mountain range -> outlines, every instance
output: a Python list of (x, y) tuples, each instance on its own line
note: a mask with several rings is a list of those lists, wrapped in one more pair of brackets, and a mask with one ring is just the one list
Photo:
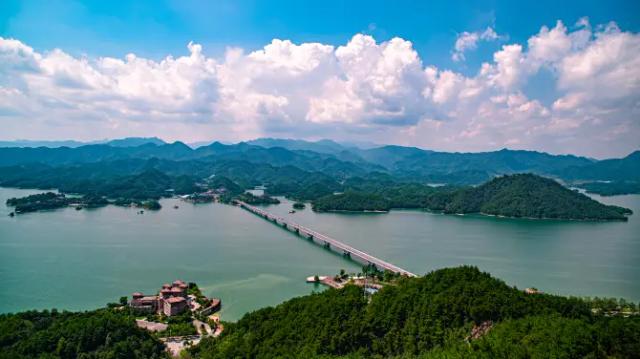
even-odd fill
[(39, 164), (55, 166), (133, 159), (154, 159), (180, 161), (201, 161), (205, 162), (238, 161), (265, 164), (277, 167), (293, 166), (305, 171), (317, 171), (330, 174), (338, 178), (347, 178), (377, 172), (391, 175), (397, 178), (406, 180), (458, 184), (478, 184), (498, 175), (527, 172), (553, 177), (572, 183), (596, 181), (640, 181), (640, 150), (623, 158), (598, 160), (572, 155), (554, 155), (542, 152), (504, 149), (497, 151), (472, 153), (444, 152), (425, 150), (419, 148), (390, 145), (371, 148), (352, 147), (328, 140), (314, 142), (284, 139), (260, 139), (234, 144), (223, 144), (217, 141), (194, 149), (182, 142), (167, 143), (157, 138), (125, 138), (104, 143), (83, 145), (75, 147), (66, 146), (56, 147), (0, 147), (0, 166), (11, 166), (29, 164)]

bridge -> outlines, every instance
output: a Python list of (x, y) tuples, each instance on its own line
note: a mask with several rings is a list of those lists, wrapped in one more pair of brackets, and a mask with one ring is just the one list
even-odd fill
[(311, 240), (329, 249), (339, 253), (346, 257), (365, 265), (373, 265), (379, 270), (386, 270), (403, 275), (411, 277), (416, 277), (416, 275), (406, 270), (359, 250), (328, 236), (313, 230), (281, 217), (278, 217), (266, 211), (241, 201), (236, 201), (238, 206), (267, 220), (289, 231)]

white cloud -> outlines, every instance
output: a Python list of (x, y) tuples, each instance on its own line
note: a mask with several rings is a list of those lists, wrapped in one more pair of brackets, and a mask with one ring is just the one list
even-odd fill
[[(260, 136), (355, 139), (413, 145), (445, 150), (488, 150), (507, 146), (595, 156), (622, 155), (640, 147), (640, 34), (620, 30), (614, 23), (592, 28), (585, 17), (570, 30), (560, 21), (553, 28), (543, 27), (524, 44), (506, 44), (472, 76), (425, 64), (409, 41), (399, 38), (379, 43), (372, 36), (357, 34), (347, 43), (339, 46), (316, 43), (296, 44), (288, 40), (274, 40), (261, 49), (247, 53), (243, 49), (229, 48), (222, 60), (205, 56), (200, 45), (189, 43), (187, 55), (153, 60), (130, 54), (122, 58), (74, 57), (58, 49), (40, 53), (18, 40), (0, 38), (0, 121), (4, 138), (68, 138), (89, 139), (134, 135), (157, 135), (167, 139), (198, 140), (212, 139), (239, 140)], [(527, 96), (528, 81), (543, 67), (554, 77), (554, 92), (559, 94), (548, 108), (541, 100)], [(478, 42), (500, 38), (492, 28), (480, 32), (460, 34), (455, 49), (461, 54), (477, 46)]]
[(465, 60), (465, 52), (467, 51), (476, 49), (479, 41), (494, 41), (500, 39), (500, 37), (493, 28), (487, 27), (484, 31), (480, 32), (464, 32), (458, 35), (456, 41), (454, 45), (454, 51), (452, 55), (452, 60), (457, 62)]

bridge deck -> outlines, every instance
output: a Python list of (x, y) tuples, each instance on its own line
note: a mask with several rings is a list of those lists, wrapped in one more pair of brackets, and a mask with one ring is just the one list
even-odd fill
[(374, 264), (378, 269), (387, 270), (395, 273), (399, 273), (408, 276), (415, 277), (416, 275), (399, 267), (359, 250), (328, 236), (281, 217), (278, 217), (268, 212), (244, 202), (238, 201), (238, 205), (243, 208), (266, 219), (285, 226), (288, 230), (293, 231), (329, 245), (331, 249), (340, 249), (344, 254), (348, 254), (353, 259), (359, 260), (365, 264)]

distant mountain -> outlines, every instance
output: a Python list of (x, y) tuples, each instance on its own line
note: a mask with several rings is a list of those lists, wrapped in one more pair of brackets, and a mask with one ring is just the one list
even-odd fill
[(568, 182), (585, 181), (617, 180), (636, 181), (640, 178), (639, 167), (640, 151), (625, 158), (600, 161), (569, 155), (555, 155), (532, 151), (517, 151), (505, 149), (500, 151), (473, 153), (454, 153), (430, 151), (414, 147), (389, 146), (367, 149), (349, 147), (327, 140), (312, 142), (296, 140), (262, 139), (234, 144), (213, 143), (194, 149), (181, 142), (167, 143), (157, 138), (126, 138), (101, 144), (92, 144), (73, 148), (67, 147), (27, 147), (23, 148), (11, 147), (0, 148), (0, 166), (11, 166), (36, 163), (52, 166), (68, 165), (130, 159), (159, 159), (177, 161), (198, 161), (203, 163), (242, 162), (280, 167), (292, 166), (307, 172), (320, 172), (339, 181), (356, 176), (366, 177), (375, 172), (391, 175), (397, 180), (406, 182), (439, 183), (462, 185), (476, 185), (487, 181), (498, 175), (528, 172), (562, 179)]
[(530, 174), (517, 174), (499, 177), (480, 186), (459, 191), (453, 193), (444, 209), (445, 213), (479, 213), (510, 217), (567, 219), (590, 220), (608, 220), (615, 219), (626, 220), (625, 214), (630, 214), (630, 210), (615, 206), (604, 205), (580, 193), (571, 190), (563, 186), (554, 180)]
[(157, 145), (165, 144), (164, 141), (156, 137), (144, 138), (146, 137), (127, 137), (127, 138), (108, 140), (85, 141), (87, 142), (71, 140), (44, 140), (40, 141), (30, 140), (0, 141), (0, 148), (7, 147), (29, 147), (33, 148), (40, 147), (55, 148), (64, 147), (75, 148), (83, 146), (101, 144), (105, 144), (114, 147), (136, 147), (142, 145), (151, 143)]
[(335, 154), (348, 148), (331, 140), (322, 140), (313, 142), (304, 140), (286, 139), (264, 138), (261, 138), (245, 142), (248, 144), (267, 148), (280, 147), (290, 150), (306, 150), (320, 153)]
[(68, 147), (73, 148), (83, 146), (90, 143), (71, 140), (52, 141), (42, 140), (44, 141), (26, 140), (16, 140), (14, 141), (0, 141), (0, 148), (3, 147), (47, 147), (51, 148), (62, 147)]
[(147, 138), (143, 137), (129, 137), (121, 139), (116, 139), (109, 141), (104, 144), (114, 147), (135, 147), (147, 144), (163, 145), (167, 143), (166, 142), (156, 137), (151, 137)]
[(571, 180), (595, 180), (618, 181), (626, 181), (631, 180), (636, 181), (640, 181), (640, 151), (636, 151), (623, 158), (619, 159), (610, 159), (594, 162), (581, 166), (572, 166), (564, 169), (558, 172), (559, 176)]
[(383, 166), (394, 172), (413, 174), (420, 176), (438, 174), (451, 174), (464, 171), (484, 171), (487, 175), (487, 179), (499, 174), (526, 172), (533, 172), (541, 174), (550, 174), (562, 169), (573, 166), (591, 165), (594, 161), (587, 158), (570, 155), (553, 155), (541, 152), (503, 149), (499, 151), (472, 153), (460, 153), (438, 152), (420, 149), (413, 147), (385, 146), (379, 148), (355, 151), (359, 156), (366, 160)]

